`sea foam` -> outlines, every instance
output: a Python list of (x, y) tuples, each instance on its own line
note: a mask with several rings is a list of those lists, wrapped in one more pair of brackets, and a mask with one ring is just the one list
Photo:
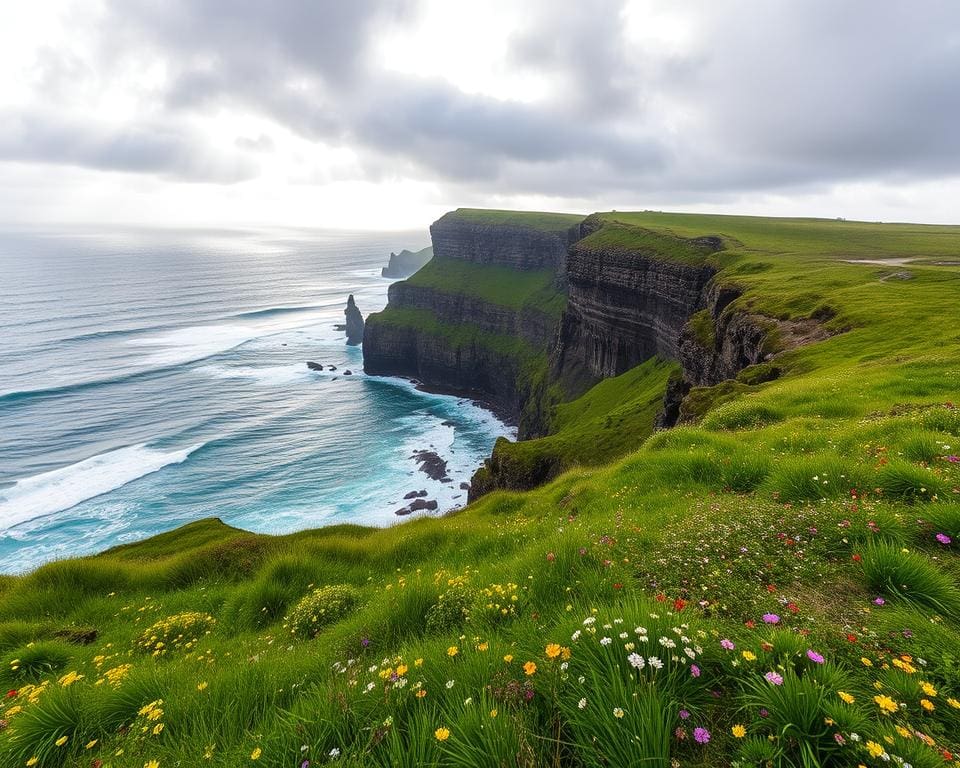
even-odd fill
[(18, 480), (13, 486), (0, 490), (0, 532), (33, 519), (66, 510), (87, 500), (109, 492), (172, 464), (182, 463), (200, 444), (174, 451), (163, 451), (140, 444), (113, 450), (58, 469)]

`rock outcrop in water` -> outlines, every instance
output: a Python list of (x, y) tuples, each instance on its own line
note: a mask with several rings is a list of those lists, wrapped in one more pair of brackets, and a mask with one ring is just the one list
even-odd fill
[(362, 343), (364, 334), (364, 319), (355, 302), (353, 294), (351, 294), (348, 299), (345, 311), (346, 321), (345, 328), (348, 345), (354, 346)]
[(411, 276), (428, 263), (433, 256), (433, 246), (429, 246), (418, 251), (414, 252), (405, 249), (398, 253), (391, 253), (387, 267), (382, 268), (381, 276), (385, 278), (404, 279)]

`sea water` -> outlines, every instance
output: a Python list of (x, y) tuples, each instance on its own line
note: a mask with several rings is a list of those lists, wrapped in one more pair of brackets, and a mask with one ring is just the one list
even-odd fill
[[(392, 524), (408, 490), (426, 490), (444, 512), (467, 501), (461, 486), (489, 453), (495, 438), (513, 431), (490, 413), (465, 399), (421, 392), (405, 380), (363, 375), (361, 348), (347, 346), (341, 329), (347, 296), (352, 293), (365, 316), (384, 307), (389, 281), (378, 276), (391, 250), (417, 249), (429, 242), (425, 232), (365, 233), (280, 230), (190, 231), (150, 230), (100, 231), (15, 231), (0, 235), (0, 572), (18, 573), (53, 559), (90, 553), (212, 516), (251, 531), (279, 533), (337, 523)], [(413, 453), (432, 449), (448, 462), (450, 483), (431, 480), (418, 469)], [(307, 360), (325, 364), (323, 373), (307, 369)]]

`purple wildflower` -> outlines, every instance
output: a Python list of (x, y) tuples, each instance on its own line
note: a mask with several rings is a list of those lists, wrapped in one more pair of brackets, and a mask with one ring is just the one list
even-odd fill
[(938, 542), (942, 544), (947, 545), (951, 544), (952, 540), (950, 536), (941, 532), (942, 533), (937, 533), (935, 537)]
[(770, 624), (777, 624), (780, 622), (780, 618), (777, 614), (768, 613), (764, 614), (762, 618), (765, 623)]
[(693, 735), (696, 742), (700, 744), (705, 744), (709, 742), (711, 738), (710, 731), (702, 727), (698, 727), (694, 729)]
[(841, 733), (838, 732), (834, 734), (834, 739), (838, 745), (843, 746), (847, 742)]
[(884, 598), (879, 596), (873, 600), (872, 603), (878, 606), (882, 606), (886, 604), (884, 603), (886, 602)]
[(955, 455), (951, 455), (946, 457), (948, 462), (953, 463), (960, 463), (960, 456)]
[(367, 648), (371, 642), (369, 638), (363, 637), (362, 637), (360, 641), (360, 643), (363, 648)]
[(720, 642), (721, 647), (727, 650), (735, 650), (735, 644), (728, 639), (722, 639)]
[(763, 718), (765, 718), (769, 716), (769, 712), (766, 708), (761, 708), (759, 712), (759, 715)]
[(775, 672), (771, 671), (765, 674), (764, 678), (770, 683), (777, 686), (782, 685), (783, 681), (783, 677), (779, 674)]
[(692, 664), (690, 668), (691, 675), (696, 678), (699, 678), (701, 674), (701, 671), (698, 665)]
[(806, 653), (807, 657), (812, 661), (817, 664), (823, 664), (825, 660), (823, 656), (811, 649), (808, 649)]
[(688, 719), (690, 716), (690, 712), (685, 709), (681, 709), (678, 714), (681, 719), (684, 720)]

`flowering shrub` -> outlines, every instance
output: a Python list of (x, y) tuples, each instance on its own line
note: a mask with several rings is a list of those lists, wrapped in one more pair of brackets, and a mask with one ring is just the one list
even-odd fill
[(136, 649), (158, 656), (166, 655), (171, 650), (192, 650), (202, 637), (210, 632), (216, 621), (211, 615), (198, 612), (183, 612), (159, 620), (142, 633), (135, 642)]
[(349, 585), (340, 584), (317, 588), (300, 600), (291, 612), (286, 623), (293, 635), (304, 638), (314, 638), (323, 627), (338, 620), (348, 613), (359, 601), (360, 595), (359, 590)]

